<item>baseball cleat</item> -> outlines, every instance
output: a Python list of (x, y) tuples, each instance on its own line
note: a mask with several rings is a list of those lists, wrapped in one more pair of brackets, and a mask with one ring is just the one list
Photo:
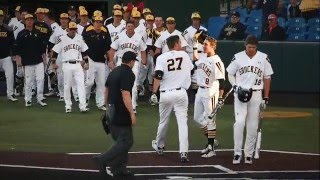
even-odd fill
[(233, 159), (233, 164), (240, 164), (241, 158), (241, 156), (239, 155), (235, 155)]
[(145, 90), (144, 86), (140, 85), (137, 86), (138, 92), (139, 97), (140, 96), (144, 96), (145, 94)]
[(89, 108), (82, 108), (81, 107), (80, 112), (84, 113), (89, 111)]
[(41, 100), (37, 101), (38, 104), (42, 106), (47, 106), (47, 103), (43, 102), (43, 100)]
[(57, 101), (62, 102), (64, 101), (64, 97), (59, 97), (59, 100)]
[(190, 161), (189, 160), (187, 156), (187, 153), (186, 152), (182, 152), (181, 154), (180, 152), (180, 159), (182, 163), (186, 163)]
[(9, 100), (13, 102), (18, 101), (18, 99), (14, 96), (16, 95), (11, 95), (7, 97), (8, 99)]
[(158, 155), (163, 155), (164, 147), (162, 148), (158, 147), (157, 144), (156, 140), (152, 140), (152, 148), (156, 151)]
[(201, 150), (201, 154), (204, 154), (208, 153), (209, 149), (208, 148), (208, 144), (206, 144), (205, 148)]
[(72, 113), (71, 108), (66, 108), (66, 113), (71, 113), (71, 111)]
[(253, 164), (253, 162), (251, 157), (245, 157), (245, 164)]
[(49, 92), (45, 94), (44, 95), (48, 97), (51, 96), (55, 95), (55, 94), (54, 90), (49, 90)]
[(208, 145), (208, 152), (207, 153), (202, 155), (201, 157), (205, 158), (209, 158), (217, 155), (216, 154), (216, 153), (214, 149), (211, 145)]
[(106, 111), (106, 107), (107, 106), (103, 105), (97, 108), (100, 110), (105, 111)]
[(27, 101), (25, 104), (26, 108), (27, 107), (33, 106), (32, 105), (31, 101)]

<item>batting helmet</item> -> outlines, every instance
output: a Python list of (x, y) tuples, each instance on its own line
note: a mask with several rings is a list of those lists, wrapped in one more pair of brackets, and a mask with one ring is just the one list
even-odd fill
[(197, 31), (194, 36), (195, 39), (199, 41), (198, 42), (202, 44), (208, 36), (208, 35), (207, 31), (203, 30), (204, 29), (201, 29), (197, 30)]
[(242, 87), (238, 87), (237, 90), (238, 99), (242, 102), (246, 103), (246, 102), (250, 101), (250, 100), (252, 96), (252, 89), (250, 88), (249, 90), (241, 88)]

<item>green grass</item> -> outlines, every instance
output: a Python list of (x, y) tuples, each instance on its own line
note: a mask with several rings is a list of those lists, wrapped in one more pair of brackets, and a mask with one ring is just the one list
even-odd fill
[[(91, 100), (91, 111), (85, 114), (81, 114), (75, 103), (72, 114), (68, 114), (64, 113), (64, 104), (55, 99), (48, 99), (48, 107), (40, 107), (38, 104), (28, 108), (24, 106), (24, 102), (22, 98), (16, 103), (8, 102), (5, 97), (0, 97), (0, 151), (30, 151), (53, 152), (100, 152), (104, 151), (110, 146), (112, 142), (110, 137), (105, 135), (102, 129), (100, 120), (101, 112), (94, 107), (94, 102)], [(313, 114), (311, 117), (299, 118), (266, 119), (263, 124), (263, 140), (262, 145), (263, 149), (267, 149), (293, 151), (319, 153), (319, 109), (314, 109), (269, 107), (267, 111), (280, 110), (286, 111), (309, 112)], [(151, 141), (155, 138), (159, 119), (158, 108), (149, 106), (146, 102), (140, 102), (138, 108), (137, 125), (134, 129), (134, 145), (131, 151), (144, 150), (152, 150), (151, 145)], [(218, 138), (220, 142), (220, 148), (233, 148), (233, 106), (227, 104), (220, 113), (218, 117)], [(193, 114), (193, 105), (189, 105), (189, 139), (190, 149), (201, 149), (206, 141), (201, 132), (192, 120)], [(178, 133), (176, 121), (172, 113), (172, 116), (167, 135), (166, 148), (172, 150), (178, 150)]]

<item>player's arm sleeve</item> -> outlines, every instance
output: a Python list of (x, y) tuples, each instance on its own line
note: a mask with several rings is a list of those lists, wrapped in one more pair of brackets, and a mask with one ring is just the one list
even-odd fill
[(17, 36), (17, 38), (14, 43), (13, 52), (14, 55), (21, 55), (22, 45), (23, 38), (22, 33), (21, 31)]
[(61, 42), (53, 46), (52, 51), (58, 54), (61, 52), (61, 47), (62, 49), (61, 45)]
[(158, 56), (160, 57), (157, 57), (156, 62), (157, 62), (155, 68), (155, 79), (161, 80), (164, 74), (164, 69), (163, 64), (161, 60), (162, 57)]
[(143, 41), (143, 37), (142, 40), (141, 40), (139, 45), (140, 47), (141, 52), (142, 51), (146, 51), (147, 47), (146, 43)]
[(88, 50), (88, 46), (87, 45), (84, 41), (85, 40), (81, 40), (81, 52), (86, 52)]
[(265, 79), (270, 79), (272, 74), (274, 73), (269, 59), (267, 56), (266, 59), (264, 66), (264, 76), (263, 74), (264, 78)]
[(162, 49), (162, 35), (160, 35), (160, 36), (156, 41), (154, 45), (156, 48)]
[(235, 75), (237, 71), (237, 65), (235, 61), (235, 57), (234, 56), (231, 62), (227, 68), (226, 71), (227, 69), (228, 74), (230, 74)]
[(114, 38), (116, 39), (112, 42), (110, 47), (115, 50), (118, 50), (119, 44), (119, 36), (118, 35)]
[(131, 91), (134, 84), (135, 78), (134, 74), (133, 73), (128, 76), (122, 76), (121, 83), (120, 82), (120, 87), (121, 91), (125, 90), (126, 91)]
[(181, 42), (181, 47), (187, 47), (188, 45), (186, 39), (181, 35), (179, 35)]

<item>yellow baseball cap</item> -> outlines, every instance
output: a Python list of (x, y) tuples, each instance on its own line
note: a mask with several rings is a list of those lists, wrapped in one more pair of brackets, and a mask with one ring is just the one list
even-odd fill
[(49, 9), (47, 8), (43, 8), (44, 13), (49, 13)]
[(0, 16), (4, 16), (4, 14), (3, 10), (0, 10)]
[(113, 14), (115, 16), (122, 16), (123, 15), (122, 11), (118, 10), (115, 10)]
[(144, 8), (143, 10), (143, 14), (148, 13), (152, 13), (150, 9), (148, 8)]
[(98, 16), (102, 16), (102, 12), (98, 10), (95, 10), (93, 14), (94, 17)]
[(131, 17), (132, 16), (134, 18), (140, 18), (141, 17), (141, 13), (138, 11), (132, 11)]
[(68, 28), (71, 29), (77, 29), (77, 24), (74, 22), (69, 22), (69, 24)]
[(175, 23), (175, 19), (173, 17), (169, 17), (166, 19), (166, 23)]
[(120, 5), (118, 4), (116, 4), (113, 6), (113, 10), (121, 10), (122, 9)]
[(44, 9), (42, 8), (37, 8), (35, 14), (44, 13), (45, 13)]
[(103, 17), (101, 16), (95, 16), (94, 19), (94, 21), (103, 21)]
[(17, 6), (15, 9), (15, 11), (20, 11), (21, 7), (22, 6)]
[(69, 18), (68, 14), (67, 13), (63, 13), (61, 14), (60, 15), (60, 19), (65, 18)]
[(126, 12), (128, 8), (127, 6), (123, 6), (123, 11)]
[(85, 9), (81, 9), (83, 10), (80, 10), (80, 16), (88, 16), (88, 13)]
[(85, 7), (83, 6), (79, 6), (79, 8), (78, 8), (80, 12), (83, 10), (85, 10)]
[(150, 14), (146, 16), (146, 21), (154, 21), (154, 16)]
[(34, 16), (30, 14), (26, 14), (24, 17), (25, 19), (32, 18), (33, 20)]
[(198, 12), (193, 12), (191, 16), (191, 19), (196, 18), (202, 19), (201, 18), (200, 13)]

